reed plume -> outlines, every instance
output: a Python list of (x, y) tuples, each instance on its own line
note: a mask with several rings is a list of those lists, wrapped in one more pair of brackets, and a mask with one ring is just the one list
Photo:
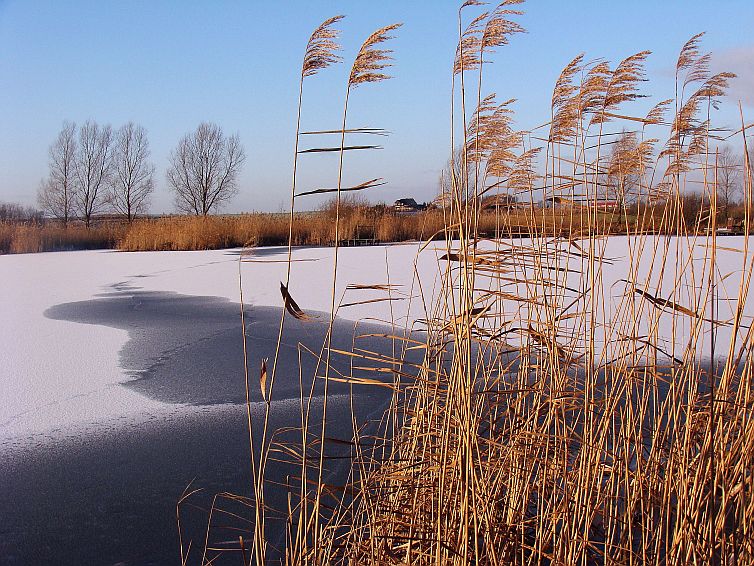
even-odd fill
[(525, 33), (525, 29), (517, 23), (508, 19), (512, 16), (518, 16), (523, 15), (523, 11), (510, 9), (509, 6), (518, 5), (523, 4), (524, 0), (506, 0), (500, 4), (492, 11), (487, 20), (481, 35), (480, 51), (489, 53), (494, 52), (494, 49), (508, 44), (512, 36), (518, 33)]
[(334, 64), (342, 61), (342, 59), (337, 53), (340, 49), (340, 45), (335, 41), (339, 35), (339, 30), (332, 28), (336, 24), (345, 16), (339, 15), (327, 19), (314, 30), (307, 44), (302, 66), (302, 77), (309, 77), (326, 68)]
[(550, 127), (549, 142), (554, 143), (560, 143), (572, 139), (576, 134), (576, 128), (580, 113), (580, 109), (576, 95), (579, 89), (574, 82), (575, 78), (583, 69), (584, 54), (580, 54), (568, 63), (561, 72), (556, 82), (551, 100), (552, 116)]
[[(664, 176), (671, 178), (689, 170), (693, 159), (704, 154), (707, 150), (706, 140), (708, 136), (709, 123), (702, 111), (717, 105), (717, 99), (724, 95), (731, 79), (735, 78), (735, 73), (723, 72), (710, 76), (709, 66), (710, 54), (701, 54), (699, 46), (703, 32), (692, 37), (682, 48), (676, 64), (676, 110), (669, 136), (661, 157), (668, 157), (669, 162)], [(687, 89), (696, 89), (687, 96)]]
[(592, 123), (606, 123), (609, 119), (619, 117), (613, 113), (623, 104), (646, 96), (639, 93), (638, 86), (641, 81), (645, 80), (644, 64), (651, 51), (642, 51), (621, 61), (612, 73), (606, 87), (601, 110), (592, 118)]
[[(454, 75), (461, 74), (478, 68), (481, 63), (481, 59), (479, 55), (480, 48), (482, 44), (481, 37), (484, 30), (484, 25), (489, 16), (489, 12), (484, 12), (471, 21), (461, 36), (458, 42), (453, 70)], [(470, 6), (479, 4), (468, 4)]]
[(349, 88), (354, 88), (360, 84), (377, 82), (391, 78), (382, 71), (390, 66), (392, 50), (380, 49), (377, 46), (393, 38), (390, 34), (403, 24), (397, 23), (379, 29), (372, 33), (362, 44), (352, 66), (348, 82)]
[[(261, 443), (261, 456), (258, 470), (253, 470), (256, 518), (252, 553), (258, 563), (263, 563), (266, 549), (265, 534), (265, 473), (268, 453), (266, 448), (272, 400), (285, 322), (286, 311), (299, 320), (305, 320), (309, 318), (292, 299), (288, 291), (290, 284), (292, 249), (300, 135), (304, 80), (316, 74), (320, 71), (343, 60), (337, 53), (340, 47), (336, 40), (340, 32), (333, 26), (342, 20), (344, 16), (338, 15), (324, 21), (312, 32), (305, 49), (300, 75), (293, 163), (288, 233), (288, 250), (285, 283), (281, 282), (280, 286), (284, 307), (281, 311), (279, 330), (268, 388), (267, 386), (267, 367), (266, 360), (262, 362), (262, 389), (266, 403)], [(252, 440), (251, 419), (249, 419), (250, 450), (254, 451)], [(245, 367), (248, 367), (248, 360), (244, 359)]]
[(658, 103), (652, 107), (643, 120), (644, 125), (660, 125), (665, 123), (665, 114), (670, 104), (673, 104), (673, 99), (667, 99)]
[[(724, 94), (732, 74), (709, 75), (697, 35), (680, 50), (675, 116), (665, 118), (672, 101), (662, 101), (641, 117), (623, 107), (643, 96), (645, 50), (630, 56), (612, 69), (608, 61), (573, 58), (554, 86), (543, 165), (535, 134), (513, 129), (512, 100), (498, 104), (494, 95), (481, 98), (481, 78), (474, 93), (479, 100), (469, 120), (463, 110), (462, 174), (452, 168), (453, 201), (435, 234), (453, 236), (433, 249), (428, 241), (419, 248), (437, 258), (430, 292), (416, 273), (417, 297), (388, 282), (347, 285), (345, 293), (385, 293), (373, 299), (337, 301), (343, 160), (347, 130), (348, 97), (355, 85), (383, 80), (389, 52), (379, 47), (393, 26), (373, 33), (358, 53), (346, 86), (335, 206), (335, 248), (328, 332), (320, 353), (309, 352), (317, 361), (312, 380), (323, 384), (322, 422), (309, 426), (314, 388), (301, 394), (301, 442), (281, 440), (261, 449), (300, 470), (300, 476), (287, 479), (285, 564), (533, 565), (538, 564), (749, 564), (754, 560), (754, 449), (752, 332), (745, 323), (754, 262), (745, 236), (740, 249), (728, 248), (738, 265), (729, 273), (721, 273), (715, 188), (719, 167), (709, 154), (715, 101)], [(387, 352), (364, 347), (356, 324), (351, 350), (334, 348), (331, 339), (338, 308), (399, 299), (419, 301), (422, 316), (378, 335), (392, 344)], [(495, 16), (492, 10), (463, 29), (459, 11), (458, 49), (450, 62), (453, 82), (460, 74), (462, 107), (465, 72), (483, 67), (485, 29)], [(530, 206), (519, 213), (496, 210), (484, 236), (476, 198), (492, 187), (553, 197), (550, 210)], [(347, 383), (352, 422), (342, 424), (348, 438), (335, 438), (327, 421), (329, 383)], [(356, 388), (373, 387), (390, 393), (384, 415), (374, 424), (358, 422)], [(699, 177), (707, 202), (694, 229), (682, 222), (683, 187)], [(348, 462), (348, 478), (337, 485), (330, 481), (324, 464), (330, 457)], [(746, 156), (744, 234), (751, 233), (752, 177)], [(517, 214), (522, 220), (515, 238), (501, 234), (501, 226)], [(481, 190), (469, 191), (468, 162), (477, 167)], [(648, 131), (669, 139), (658, 156)], [(602, 206), (613, 198), (621, 202), (623, 217)], [(346, 448), (338, 455), (325, 454), (333, 444)], [(625, 263), (625, 277), (614, 273), (617, 262)], [(626, 210), (629, 198), (644, 215)], [(623, 237), (607, 240), (619, 224)], [(506, 26), (494, 40), (504, 46)]]

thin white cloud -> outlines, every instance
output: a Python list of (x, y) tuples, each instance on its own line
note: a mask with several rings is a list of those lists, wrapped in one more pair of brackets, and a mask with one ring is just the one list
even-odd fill
[(716, 72), (727, 71), (734, 72), (738, 76), (731, 81), (728, 97), (736, 102), (741, 101), (741, 103), (749, 107), (754, 107), (754, 45), (748, 45), (720, 51), (712, 52), (712, 70)]

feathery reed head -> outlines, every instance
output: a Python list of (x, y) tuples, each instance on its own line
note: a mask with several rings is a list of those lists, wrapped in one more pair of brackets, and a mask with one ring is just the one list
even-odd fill
[(574, 78), (583, 68), (584, 53), (581, 53), (568, 63), (561, 72), (557, 80), (553, 91), (552, 102), (552, 107), (558, 107), (563, 105), (572, 97), (576, 90), (576, 88), (573, 83)]
[(588, 69), (581, 83), (578, 94), (579, 112), (582, 116), (589, 113), (595, 113), (602, 109), (612, 75), (608, 62), (604, 61), (597, 61)]
[(488, 3), (477, 0), (465, 0), (467, 1), (463, 2), (459, 8), (459, 14), (464, 8), (468, 7), (473, 6), (479, 6), (487, 4)]
[[(482, 62), (482, 57), (485, 50), (491, 50), (497, 47), (508, 44), (511, 36), (517, 33), (524, 33), (526, 30), (518, 24), (508, 19), (511, 15), (523, 15), (521, 11), (508, 9), (509, 6), (520, 4), (525, 0), (505, 0), (492, 11), (482, 13), (471, 21), (463, 33), (457, 46), (453, 72), (457, 74), (478, 68)], [(480, 2), (466, 2), (460, 7), (485, 4)]]
[(500, 104), (496, 103), (495, 94), (490, 94), (482, 100), (470, 122), (466, 145), (467, 159), (471, 162), (477, 162), (487, 161), (487, 170), (502, 170), (503, 164), (514, 157), (510, 152), (511, 148), (518, 145), (519, 137), (511, 128), (513, 110), (509, 106), (515, 102), (513, 98)]
[(639, 140), (635, 131), (624, 131), (619, 136), (617, 140), (612, 146), (612, 150), (606, 166), (608, 179), (623, 179), (631, 175), (638, 175), (644, 170), (651, 161), (652, 156), (656, 139)]
[(681, 50), (678, 58), (676, 67), (677, 71), (682, 71), (691, 68), (700, 59), (699, 43), (705, 32), (702, 32), (695, 35), (685, 43)]
[(302, 76), (305, 77), (316, 74), (318, 71), (342, 60), (336, 53), (340, 49), (340, 45), (335, 41), (340, 31), (331, 27), (345, 16), (339, 15), (328, 19), (321, 24), (311, 35), (307, 46), (302, 67)]
[(489, 12), (484, 12), (471, 21), (462, 35), (456, 49), (453, 71), (454, 75), (477, 68), (481, 62), (480, 52), (481, 42), (481, 37), (485, 26), (484, 25), (489, 16)]
[[(535, 170), (535, 161), (542, 148), (540, 147), (535, 147), (524, 151), (516, 157), (509, 169), (509, 176), (507, 184), (509, 191), (514, 192), (527, 192), (533, 190), (536, 181), (539, 177)], [(523, 136), (523, 133), (519, 132), (519, 136)]]
[(584, 54), (582, 53), (569, 62), (558, 77), (552, 96), (552, 109), (553, 117), (550, 129), (550, 141), (557, 143), (562, 142), (574, 135), (579, 114), (579, 103), (576, 94), (579, 89), (574, 83), (574, 77), (584, 69)]
[(660, 102), (653, 107), (647, 114), (643, 122), (647, 125), (658, 125), (663, 123), (664, 121), (665, 112), (668, 107), (673, 101), (672, 99), (667, 99)]
[(348, 83), (349, 89), (363, 83), (378, 82), (390, 78), (390, 76), (380, 71), (390, 66), (392, 50), (378, 49), (376, 46), (393, 38), (389, 33), (402, 26), (400, 22), (379, 29), (370, 35), (363, 43), (354, 61)]
[(645, 50), (630, 56), (620, 62), (613, 72), (607, 71), (604, 77), (609, 77), (605, 87), (600, 110), (592, 119), (593, 124), (606, 123), (611, 117), (609, 113), (615, 110), (622, 104), (646, 96), (639, 93), (638, 83), (645, 80), (644, 63), (651, 52)]
[(692, 83), (705, 81), (709, 76), (709, 69), (710, 53), (702, 54), (699, 49), (700, 41), (704, 34), (704, 31), (694, 36), (684, 44), (680, 52), (676, 68), (676, 78), (683, 72), (686, 73), (684, 78), (683, 85), (685, 87)]
[[(735, 77), (734, 73), (723, 72), (710, 76), (709, 69), (709, 54), (701, 54), (699, 50), (699, 41), (704, 34), (700, 33), (692, 37), (682, 48), (677, 63), (677, 75), (684, 71), (683, 90), (677, 103), (679, 107), (672, 123), (670, 136), (660, 157), (670, 156), (670, 162), (665, 175), (675, 175), (689, 170), (692, 157), (703, 154), (707, 149), (707, 139), (709, 135), (709, 119), (703, 119), (703, 105), (717, 107), (717, 99), (724, 95), (731, 79)], [(687, 99), (683, 99), (685, 89), (695, 83), (699, 85)]]
[(510, 16), (519, 15), (523, 15), (522, 11), (509, 9), (508, 6), (520, 4), (525, 0), (506, 0), (497, 7), (492, 13), (487, 21), (482, 34), (481, 45), (482, 50), (493, 49), (500, 46), (508, 44), (511, 36), (517, 33), (524, 33), (527, 31), (523, 27), (509, 19)]
[[(496, 118), (497, 123), (491, 128), (494, 141), (486, 148), (488, 152), (485, 165), (485, 174), (490, 177), (503, 178), (509, 177), (518, 157), (514, 151), (518, 147), (522, 146), (522, 132), (516, 131), (509, 127), (510, 116), (505, 116), (501, 118)], [(511, 112), (509, 109), (505, 112)]]
[(605, 103), (606, 108), (613, 108), (624, 102), (633, 100), (645, 96), (638, 93), (638, 84), (645, 80), (645, 72), (644, 65), (647, 58), (652, 52), (645, 50), (630, 56), (620, 62), (612, 74), (607, 93)]
[(714, 99), (724, 96), (726, 90), (729, 86), (729, 81), (737, 76), (736, 74), (729, 72), (721, 72), (707, 79), (697, 92), (696, 95), (703, 98)]

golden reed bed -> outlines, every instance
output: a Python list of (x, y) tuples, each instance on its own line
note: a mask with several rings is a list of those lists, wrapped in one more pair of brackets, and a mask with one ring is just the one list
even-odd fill
[[(270, 360), (246, 360), (246, 388), (262, 387), (267, 413), (260, 430), (249, 425), (254, 484), (251, 498), (218, 493), (203, 542), (202, 563), (228, 558), (256, 565), (275, 558), (286, 564), (748, 564), (754, 562), (754, 404), (751, 320), (746, 313), (754, 256), (743, 237), (736, 269), (724, 270), (718, 259), (718, 137), (710, 119), (733, 74), (712, 74), (698, 34), (683, 46), (676, 64), (678, 90), (639, 115), (647, 51), (641, 51), (615, 64), (578, 56), (565, 67), (554, 88), (549, 123), (531, 132), (513, 128), (513, 101), (501, 103), (483, 91), (491, 53), (519, 34), (517, 0), (490, 8), (468, 0), (459, 9), (456, 57), (448, 74), (452, 79), (452, 159), (438, 234), (447, 248), (438, 260), (443, 277), (434, 290), (417, 279), (411, 292), (385, 283), (350, 284), (352, 290), (380, 291), (386, 301), (410, 298), (425, 316), (409, 328), (396, 321), (384, 338), (392, 341), (394, 355), (388, 357), (360, 349), (355, 335), (353, 351), (335, 351), (327, 338), (317, 353), (319, 393), (301, 388), (299, 424), (280, 432), (267, 429), (274, 410), (277, 349)], [(390, 52), (383, 45), (397, 27), (389, 25), (367, 38), (355, 60), (346, 86), (342, 127), (329, 132), (340, 139), (339, 180), (349, 148), (348, 106), (357, 102), (357, 86), (384, 80)], [(528, 239), (483, 238), (488, 220), (480, 212), (483, 197), (502, 191), (522, 201), (555, 197), (571, 207), (528, 212)], [(390, 393), (384, 416), (376, 423), (343, 423), (328, 423), (328, 383), (344, 381), (358, 387), (381, 387)], [(626, 278), (605, 290), (602, 277), (609, 268), (600, 202), (618, 199), (628, 252)], [(337, 61), (337, 17), (324, 22), (309, 39), (301, 72), (302, 99), (306, 80)], [(336, 190), (331, 332), (337, 312), (338, 245), (346, 228), (338, 205), (342, 194), (372, 187), (377, 179)], [(282, 289), (280, 337), (288, 316), (306, 320), (306, 306), (294, 303), (289, 272)], [(744, 187), (742, 232), (751, 231), (752, 171), (746, 158), (739, 168)], [(704, 206), (693, 219), (684, 213), (684, 199), (691, 184), (702, 189)], [(346, 446), (345, 479), (332, 484), (333, 445)], [(295, 152), (288, 245), (295, 244), (298, 159)], [(232, 503), (241, 505), (242, 526), (229, 531), (224, 507)], [(281, 460), (293, 470), (286, 478), (272, 477), (266, 463)], [(330, 362), (338, 356), (352, 360), (348, 375), (332, 371)], [(283, 489), (287, 495), (284, 509), (266, 506), (272, 492)], [(542, 223), (548, 217), (553, 226), (566, 214), (570, 231), (558, 232)], [(512, 215), (498, 214), (493, 235), (511, 223)], [(183, 533), (181, 551), (184, 562), (194, 556)], [(747, 153), (743, 116), (738, 134)], [(648, 227), (672, 237), (648, 237)], [(723, 299), (723, 282), (736, 290)], [(239, 262), (240, 290), (246, 268)]]

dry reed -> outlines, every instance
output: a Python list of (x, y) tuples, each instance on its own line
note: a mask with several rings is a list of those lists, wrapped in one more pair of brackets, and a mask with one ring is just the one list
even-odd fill
[[(334, 350), (327, 335), (313, 382), (334, 380), (389, 389), (391, 396), (382, 420), (370, 425), (352, 420), (348, 438), (328, 438), (327, 422), (316, 423), (311, 409), (314, 389), (301, 388), (299, 441), (282, 439), (256, 447), (263, 458), (273, 455), (299, 471), (295, 482), (286, 484), (285, 545), (279, 556), (284, 564), (749, 564), (754, 562), (754, 406), (752, 333), (745, 315), (754, 263), (747, 237), (743, 240), (738, 269), (725, 273), (717, 233), (717, 159), (710, 131), (709, 112), (732, 75), (711, 75), (697, 35), (683, 47), (677, 65), (679, 87), (672, 102), (663, 102), (645, 116), (633, 115), (647, 51), (628, 57), (613, 69), (604, 61), (586, 63), (581, 55), (564, 68), (553, 93), (550, 124), (541, 149), (523, 142), (532, 137), (511, 131), (507, 108), (482, 95), (485, 28), (497, 17), (518, 15), (503, 6), (473, 19), (465, 32), (461, 22), (453, 74), (461, 109), (453, 114), (464, 140), (460, 175), (452, 174), (446, 209), (434, 214), (443, 221), (424, 233), (449, 235), (439, 262), (443, 282), (434, 294), (422, 293), (420, 328), (395, 326), (386, 336), (392, 343), (392, 356), (362, 349)], [(488, 237), (480, 199), (489, 187), (532, 199), (535, 192), (571, 206), (494, 214)], [(626, 276), (607, 289), (608, 238), (616, 222), (626, 235)], [(637, 200), (629, 222), (629, 214), (606, 215), (599, 210), (610, 176), (613, 190), (622, 191), (630, 174)], [(327, 483), (322, 472), (328, 445), (336, 441), (349, 446), (347, 483)], [(686, 185), (700, 178), (706, 205), (691, 224), (683, 212)], [(253, 559), (243, 552), (244, 564), (269, 560), (268, 531), (256, 529)], [(748, 161), (741, 169), (745, 180), (744, 233), (751, 231), (752, 179)], [(477, 73), (476, 110), (467, 113), (464, 75)], [(397, 292), (389, 280), (383, 285), (351, 285), (350, 292), (381, 291), (391, 301)], [(350, 360), (350, 374), (329, 374), (330, 362), (339, 356)], [(625, 136), (617, 154), (609, 152), (615, 136)], [(255, 501), (256, 520), (271, 511)], [(669, 123), (660, 116), (666, 107), (676, 108)], [(526, 239), (505, 238), (524, 226)], [(391, 217), (392, 233), (400, 231), (401, 217)], [(651, 148), (663, 136), (667, 141), (658, 153)], [(256, 481), (271, 485), (277, 480), (263, 475)], [(532, 161), (542, 152), (541, 174)], [(329, 330), (338, 310), (334, 297)], [(647, 225), (664, 237), (647, 234)], [(464, 10), (480, 3), (465, 1)]]
[(70, 225), (66, 227), (55, 222), (30, 223), (0, 222), (0, 253), (35, 253), (40, 252), (114, 248), (125, 232), (125, 226), (118, 223), (105, 223), (89, 228), (79, 225)]

